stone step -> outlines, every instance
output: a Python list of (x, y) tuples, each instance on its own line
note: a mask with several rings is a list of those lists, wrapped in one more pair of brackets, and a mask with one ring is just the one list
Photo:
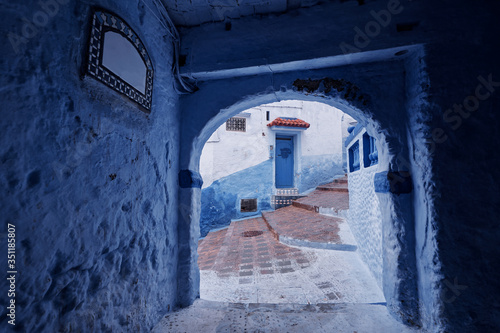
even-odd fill
[(332, 183), (336, 183), (347, 184), (348, 182), (348, 178), (346, 177), (341, 177), (343, 178), (334, 179)]
[(273, 211), (263, 212), (262, 215), (269, 229), (276, 239), (285, 244), (295, 246), (301, 246), (326, 249), (352, 251), (356, 250), (355, 242), (344, 219), (336, 217), (322, 215), (293, 206), (290, 206)]
[(317, 190), (327, 191), (344, 192), (348, 192), (348, 184), (346, 183), (328, 183), (330, 184), (321, 185), (317, 187)]
[(345, 218), (349, 207), (349, 197), (348, 192), (315, 190), (306, 197), (294, 201), (292, 205), (298, 208), (322, 214)]
[(320, 207), (313, 204), (303, 203), (295, 201), (293, 201), (292, 205), (295, 207), (303, 209), (309, 211), (317, 213), (319, 213), (319, 211)]

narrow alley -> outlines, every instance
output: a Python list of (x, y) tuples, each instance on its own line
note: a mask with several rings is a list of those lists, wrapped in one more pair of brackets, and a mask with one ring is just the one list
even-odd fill
[(368, 322), (377, 324), (383, 332), (408, 332), (413, 331), (395, 321), (386, 310), (384, 296), (372, 275), (357, 253), (357, 245), (346, 220), (349, 204), (347, 178), (343, 177), (331, 183), (320, 186), (306, 196), (290, 201), (281, 196), (275, 204), (279, 206), (288, 201), (291, 205), (265, 212), (259, 217), (233, 221), (229, 227), (211, 232), (199, 242), (199, 266), (201, 274), (201, 298), (191, 307), (166, 316), (156, 328), (155, 332), (286, 332), (303, 332), (307, 329), (312, 332), (331, 332), (331, 327), (337, 327), (336, 332), (373, 332), (373, 327), (363, 326)]

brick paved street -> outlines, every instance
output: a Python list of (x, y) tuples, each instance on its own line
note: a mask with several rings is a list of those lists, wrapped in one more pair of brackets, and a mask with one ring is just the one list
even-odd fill
[[(200, 241), (198, 262), (201, 270), (213, 270), (221, 277), (228, 277), (236, 273), (241, 277), (248, 277), (291, 272), (308, 267), (311, 261), (315, 260), (314, 256), (308, 255), (299, 249), (281, 244), (275, 239), (262, 218), (254, 218), (232, 223), (230, 227), (208, 235), (204, 240)], [(262, 234), (251, 237), (245, 237), (244, 233), (250, 231), (262, 232)], [(247, 283), (248, 279), (241, 278), (239, 283)], [(226, 240), (221, 241), (225, 236)]]
[[(277, 240), (283, 238), (307, 241), (308, 244), (341, 244), (350, 243), (355, 250), (355, 242), (344, 219), (336, 217), (326, 216), (293, 205), (270, 212), (266, 212), (260, 217), (232, 222), (228, 228), (210, 233), (199, 244), (199, 257), (198, 261), (201, 273), (201, 298), (207, 300), (233, 302), (288, 303), (309, 304), (324, 303), (372, 303), (385, 302), (383, 295), (371, 274), (356, 252), (350, 251), (326, 250), (300, 246), (288, 246)], [(321, 198), (312, 204), (327, 202), (332, 193), (348, 196), (348, 193), (328, 190), (315, 190), (313, 198)], [(343, 207), (344, 202), (340, 200), (338, 205)], [(337, 207), (330, 203), (330, 207)]]

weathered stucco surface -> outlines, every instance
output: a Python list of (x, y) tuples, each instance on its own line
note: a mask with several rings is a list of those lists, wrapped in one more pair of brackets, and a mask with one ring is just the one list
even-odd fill
[[(394, 316), (409, 324), (420, 324), (431, 331), (466, 332), (498, 331), (500, 326), (498, 248), (500, 206), (498, 160), (494, 153), (499, 146), (500, 68), (497, 44), (500, 3), (493, 1), (334, 1), (277, 15), (252, 16), (226, 22), (183, 28), (181, 35), (182, 72), (196, 78), (198, 91), (178, 97), (173, 88), (171, 33), (159, 21), (155, 0), (59, 1), (58, 11), (24, 41), (15, 54), (8, 33), (22, 34), (23, 25), (42, 9), (39, 3), (1, 1), (2, 20), (0, 24), (2, 46), (0, 61), (2, 105), (1, 133), (2, 248), (6, 248), (6, 223), (16, 224), (18, 278), (17, 309), (18, 330), (49, 332), (74, 329), (110, 331), (147, 330), (175, 305), (190, 305), (199, 294), (199, 273), (196, 262), (201, 192), (197, 176), (201, 149), (211, 133), (229, 117), (256, 105), (294, 99), (323, 102), (344, 110), (362, 123), (380, 141), (379, 170), (410, 173), (413, 190), (410, 194), (382, 193), (378, 197), (382, 214), (383, 286), (388, 308)], [(153, 111), (148, 117), (127, 99), (82, 74), (92, 4), (115, 12), (131, 25), (147, 47), (155, 67)], [(194, 187), (178, 188), (178, 169), (191, 171)], [(389, 21), (381, 25), (375, 17), (385, 10), (390, 11)], [(339, 90), (325, 91), (331, 82), (340, 83)], [(6, 295), (7, 280), (1, 280), (0, 291)], [(4, 329), (7, 317), (2, 309), (1, 325)], [(0, 255), (3, 268), (7, 258)]]
[[(150, 1), (106, 1), (94, 2), (122, 17), (137, 33), (148, 50), (155, 69), (152, 113), (147, 115), (133, 102), (90, 77), (81, 77), (90, 26), (91, 2), (64, 2), (45, 27), (41, 27), (15, 54), (7, 38), (7, 31), (22, 34), (23, 17), (31, 18), (43, 9), (36, 3), (2, 1), (2, 55), (0, 63), (2, 94), (2, 143), (0, 150), (2, 201), (1, 207), (2, 223), (1, 249), (6, 249), (6, 227), (8, 222), (16, 226), (17, 285), (16, 302), (16, 330), (27, 332), (84, 331), (147, 331), (168, 311), (176, 306), (177, 251), (177, 185), (179, 140), (177, 95), (173, 88), (171, 39), (163, 36), (164, 27), (147, 7), (155, 8)], [(0, 323), (4, 333), (8, 326), (5, 305), (7, 290), (6, 278), (1, 279), (0, 290), (3, 297)], [(2, 253), (1, 266), (5, 272), (6, 256)]]

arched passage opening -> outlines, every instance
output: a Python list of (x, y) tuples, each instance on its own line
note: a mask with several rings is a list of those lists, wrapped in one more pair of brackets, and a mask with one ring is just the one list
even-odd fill
[[(353, 131), (355, 120), (343, 112), (324, 103), (287, 100), (248, 109), (229, 119), (215, 131), (204, 146), (199, 169), (203, 179), (201, 199), (200, 226), (201, 237), (198, 249), (198, 265), (200, 269), (200, 297), (206, 300), (242, 303), (386, 303), (380, 290), (382, 265), (380, 208), (373, 186), (373, 173), (378, 170), (378, 164), (370, 165), (361, 159), (361, 169), (348, 174), (345, 144), (353, 140), (360, 141)], [(349, 210), (348, 178), (352, 178), (354, 187), (353, 209)], [(254, 202), (253, 210), (243, 207), (249, 200)], [(360, 252), (370, 265), (371, 275), (367, 266), (361, 261)], [(348, 215), (352, 215), (356, 222), (351, 229)], [(235, 120), (239, 128), (234, 129)]]
[[(199, 91), (185, 99), (182, 105), (185, 117), (182, 123), (181, 163), (179, 200), (180, 204), (179, 242), (180, 258), (178, 269), (178, 305), (188, 307), (199, 295), (199, 272), (197, 264), (197, 243), (199, 235), (200, 200), (202, 179), (199, 175), (199, 160), (203, 146), (213, 132), (229, 118), (253, 106), (284, 100), (318, 101), (335, 107), (349, 114), (365, 127), (369, 135), (377, 139), (379, 143), (379, 169), (383, 170), (377, 179), (378, 197), (382, 214), (382, 238), (383, 244), (382, 263), (382, 284), (389, 311), (403, 322), (414, 325), (419, 323), (419, 302), (432, 295), (419, 295), (417, 273), (420, 265), (428, 266), (428, 262), (417, 262), (415, 251), (423, 239), (416, 239), (415, 229), (420, 227), (415, 221), (414, 205), (420, 205), (420, 193), (417, 197), (410, 190), (415, 181), (408, 177), (411, 165), (410, 149), (422, 150), (420, 142), (416, 148), (410, 145), (420, 139), (409, 131), (409, 124), (419, 119), (421, 110), (412, 106), (416, 112), (410, 117), (406, 111), (409, 103), (420, 97), (418, 93), (406, 94), (409, 88), (406, 84), (408, 74), (404, 72), (405, 62), (396, 64), (400, 71), (393, 74), (390, 93), (373, 80), (374, 71), (367, 73), (367, 77), (362, 77), (351, 69), (335, 70), (335, 76), (343, 79), (332, 79), (332, 68), (315, 71), (294, 71), (276, 74), (213, 80), (201, 82)], [(381, 71), (387, 66), (363, 65)], [(432, 250), (432, 244), (427, 243), (423, 252)], [(425, 213), (416, 217), (420, 220), (426, 219)], [(376, 80), (385, 80), (377, 72)]]

